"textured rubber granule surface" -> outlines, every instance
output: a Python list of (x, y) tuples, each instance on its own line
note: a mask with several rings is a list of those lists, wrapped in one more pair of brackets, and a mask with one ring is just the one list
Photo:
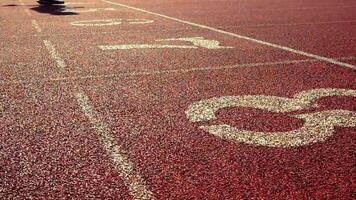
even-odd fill
[(356, 25), (355, 2), (350, 0), (303, 1), (261, 0), (242, 1), (180, 0), (169, 1), (157, 0), (112, 0), (68, 1), (62, 6), (39, 6), (35, 0), (5, 0), (0, 2), (0, 199), (239, 199), (353, 199), (355, 177), (356, 73)]

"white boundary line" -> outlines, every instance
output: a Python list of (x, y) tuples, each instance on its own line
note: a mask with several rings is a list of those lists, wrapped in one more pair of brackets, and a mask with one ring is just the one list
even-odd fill
[(42, 30), (37, 21), (38, 20), (31, 20), (33, 26), (39, 34), (40, 32), (41, 34)]
[[(140, 175), (134, 168), (134, 164), (129, 160), (125, 151), (121, 149), (121, 146), (117, 143), (112, 131), (106, 123), (102, 121), (100, 115), (94, 109), (90, 104), (90, 101), (83, 91), (80, 90), (79, 86), (75, 85), (74, 88), (74, 95), (77, 101), (82, 112), (86, 116), (98, 135), (99, 139), (107, 152), (111, 156), (111, 161), (115, 168), (126, 185), (128, 187), (129, 193), (135, 200), (154, 200), (155, 198), (152, 192), (148, 189), (144, 180)], [(48, 40), (42, 40), (52, 58), (56, 63), (57, 68), (61, 71), (65, 70), (66, 66), (65, 62), (57, 51), (52, 43)], [(32, 23), (35, 27), (38, 32), (40, 32), (41, 28), (38, 24)], [(34, 19), (32, 22), (36, 22)]]
[[(157, 70), (143, 71), (145, 70), (140, 71), (124, 72), (109, 74), (98, 75), (76, 76), (70, 77), (54, 78), (37, 80), (21, 81), (13, 81), (1, 82), (0, 80), (0, 85), (13, 84), (31, 83), (40, 82), (53, 82), (81, 80), (94, 79), (100, 79), (120, 77), (131, 76), (145, 76), (149, 75), (170, 74), (181, 74), (197, 72), (202, 71), (218, 70), (239, 69), (237, 68), (254, 67), (271, 66), (287, 64), (296, 64), (307, 63), (320, 62), (319, 60), (311, 59), (306, 59), (304, 60), (290, 60), (274, 62), (256, 63), (251, 63), (232, 65), (221, 66), (209, 67), (191, 68), (183, 69), (177, 69)], [(355, 57), (341, 57), (340, 60), (355, 60)]]
[(130, 195), (136, 200), (147, 200), (154, 199), (153, 195), (151, 191), (147, 189), (146, 184), (144, 180), (140, 175), (135, 172), (134, 168), (134, 164), (130, 161), (126, 155), (127, 153), (122, 150), (121, 146), (117, 143), (115, 138), (112, 133), (112, 132), (108, 125), (101, 120), (99, 115), (90, 104), (89, 98), (81, 91), (74, 94), (82, 111), (89, 120), (93, 127), (96, 131), (106, 151), (109, 152), (115, 168), (128, 186)]
[(253, 24), (249, 25), (233, 26), (220, 26), (223, 27), (227, 27), (242, 28), (259, 27), (263, 27), (280, 26), (293, 26), (310, 25), (317, 25), (332, 24), (349, 23), (356, 23), (356, 20), (348, 21), (327, 21), (311, 22), (297, 23), (293, 23), (275, 24)]
[(146, 13), (164, 18), (176, 21), (182, 23), (197, 27), (204, 29), (209, 30), (227, 35), (257, 43), (263, 45), (287, 51), (304, 56), (312, 58), (318, 60), (337, 65), (344, 67), (347, 67), (352, 69), (356, 69), (356, 66), (346, 63), (335, 60), (331, 58), (321, 56), (313, 54), (299, 50), (264, 41), (245, 36), (230, 32), (203, 25), (176, 18), (161, 14), (134, 7), (126, 5), (119, 3), (112, 2), (107, 0), (100, 0), (103, 2), (119, 6), (138, 11)]
[[(311, 22), (300, 23), (290, 24), (258, 24), (252, 25), (254, 24), (248, 25), (239, 25), (233, 26), (235, 25), (225, 26), (219, 26), (216, 28), (244, 28), (263, 27), (284, 26), (292, 26), (313, 25), (324, 25), (329, 24), (350, 23), (356, 23), (356, 20), (352, 21), (339, 21)], [(78, 33), (75, 35), (91, 35), (112, 34), (119, 34), (122, 32), (130, 32), (132, 31), (127, 29), (125, 30), (120, 30), (112, 31), (106, 32), (108, 31), (98, 32), (86, 32)], [(50, 34), (41, 34), (43, 35), (36, 34), (32, 34), (24, 36), (18, 36), (14, 35), (9, 37), (17, 38), (30, 37), (49, 36), (47, 35), (56, 36), (65, 36), (69, 35), (70, 36), (74, 34), (68, 33), (52, 33)], [(139, 30), (135, 30), (135, 32), (146, 33), (158, 32), (156, 30), (152, 28), (152, 29)], [(189, 28), (185, 28), (169, 29), (169, 31), (181, 31), (188, 30), (186, 31), (192, 30), (196, 30), (196, 28)], [(1, 21), (0, 19), (0, 23), (1, 25)], [(165, 30), (160, 30), (163, 31)]]
[(44, 43), (51, 56), (54, 60), (56, 63), (58, 68), (63, 69), (67, 66), (66, 65), (64, 61), (59, 55), (59, 54), (54, 47), (52, 43), (48, 40), (43, 40)]
[(327, 6), (311, 7), (305, 7), (289, 8), (280, 8), (264, 9), (252, 9), (249, 11), (279, 11), (296, 10), (315, 10), (324, 9), (322, 10), (329, 9), (348, 8), (352, 8), (356, 7), (355, 5), (343, 5), (341, 6)]
[[(105, 149), (110, 155), (112, 159), (113, 165), (120, 175), (124, 182), (128, 188), (130, 195), (136, 200), (148, 200), (155, 199), (151, 191), (147, 189), (146, 184), (144, 180), (139, 174), (135, 172), (134, 168), (134, 164), (130, 161), (126, 155), (126, 153), (122, 150), (120, 145), (115, 142), (115, 139), (111, 130), (107, 124), (101, 120), (99, 115), (89, 103), (90, 101), (88, 97), (78, 88), (76, 88), (80, 91), (74, 93), (81, 110), (88, 119), (93, 126), (97, 134)], [(64, 60), (60, 57), (58, 53), (52, 44), (49, 40), (44, 40), (44, 43), (48, 50), (51, 56), (56, 62), (59, 69), (63, 70), (66, 66)]]

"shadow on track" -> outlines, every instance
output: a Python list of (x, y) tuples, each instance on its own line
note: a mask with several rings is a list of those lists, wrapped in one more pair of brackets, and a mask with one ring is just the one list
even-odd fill
[(9, 5), (4, 5), (1, 7), (14, 7), (19, 5), (13, 4), (7, 4)]
[(73, 8), (70, 8), (64, 5), (39, 5), (30, 9), (40, 13), (44, 13), (52, 15), (77, 15), (80, 14), (69, 10)]
[(12, 4), (8, 4), (6, 5), (1, 5), (0, 7), (11, 7), (24, 6), (35, 6), (33, 5), (24, 5)]
[[(3, 5), (0, 7), (8, 7), (27, 6), (35, 6), (31, 8), (30, 9), (40, 13), (43, 13), (53, 15), (78, 15), (80, 14), (72, 11), (71, 10), (75, 8), (71, 7), (67, 7), (66, 5), (47, 5), (43, 4), (35, 5), (24, 5), (10, 4), (6, 4), (8, 5)], [(77, 8), (84, 8), (82, 7), (74, 7)]]

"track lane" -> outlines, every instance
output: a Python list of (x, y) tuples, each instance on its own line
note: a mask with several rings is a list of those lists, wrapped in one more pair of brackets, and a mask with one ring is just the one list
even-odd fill
[(2, 167), (1, 174), (2, 189), (1, 196), (6, 199), (39, 198), (66, 198), (70, 196), (74, 198), (109, 198), (115, 196), (121, 199), (130, 199), (126, 187), (118, 173), (110, 164), (110, 159), (102, 149), (101, 145), (87, 121), (79, 112), (75, 112), (78, 108), (75, 100), (70, 97), (70, 86), (61, 84), (36, 84), (39, 92), (34, 102), (23, 86), (1, 87), (2, 104), (4, 108), (1, 112), (1, 157), (0, 161)]
[[(83, 153), (83, 160), (77, 160), (65, 155), (68, 165), (51, 159), (43, 160), (44, 166), (49, 162), (51, 166), (60, 166), (68, 170), (62, 178), (54, 169), (55, 181), (48, 180), (52, 175), (43, 175), (46, 183), (63, 188), (65, 192), (54, 193), (54, 198), (76, 195), (80, 197), (117, 197), (129, 200), (127, 188), (118, 174), (119, 170), (112, 170), (112, 163), (98, 142), (89, 116), (80, 112), (80, 102), (72, 96), (78, 92), (75, 88), (81, 87), (90, 102), (90, 107), (101, 116), (101, 120), (109, 125), (115, 139), (127, 153), (157, 199), (198, 198), (222, 198), (226, 199), (243, 198), (307, 198), (311, 196), (318, 198), (333, 197), (337, 194), (342, 194), (345, 199), (352, 195), (350, 180), (347, 172), (351, 170), (354, 128), (338, 127), (335, 134), (326, 142), (292, 149), (279, 149), (244, 145), (221, 139), (199, 129), (197, 124), (189, 122), (184, 111), (192, 102), (211, 97), (229, 95), (260, 94), (290, 97), (303, 90), (330, 87), (354, 89), (354, 71), (318, 62), (270, 65), (265, 63), (260, 67), (227, 68), (219, 70), (193, 70), (182, 73), (165, 73), (166, 68), (180, 67), (184, 57), (192, 57), (201, 59), (186, 61), (189, 70), (192, 65), (198, 68), (210, 64), (215, 56), (207, 51), (201, 51), (193, 54), (180, 51), (149, 51), (130, 53), (110, 53), (112, 65), (107, 68), (107, 58), (96, 57), (99, 53), (88, 46), (97, 42), (89, 36), (79, 40), (79, 46), (85, 47), (86, 51), (69, 45), (78, 45), (73, 38), (80, 33), (75, 32), (64, 37), (51, 37), (47, 38), (65, 63), (68, 73), (60, 73), (59, 78), (67, 78), (73, 85), (60, 81), (43, 85), (36, 83), (39, 92), (33, 105), (39, 102), (43, 104), (43, 108), (23, 107), (27, 112), (14, 122), (36, 116), (25, 124), (25, 129), (32, 131), (45, 120), (44, 133), (48, 129), (54, 130), (53, 138), (48, 139), (50, 144), (59, 144), (59, 155), (77, 150)], [(285, 116), (262, 112), (258, 110), (237, 108), (219, 111), (217, 123), (230, 123), (241, 128), (260, 130), (287, 130), (300, 127), (301, 123)], [(119, 68), (133, 67), (139, 66), (148, 69), (155, 69), (157, 73), (128, 74), (118, 77), (71, 79), (78, 75), (109, 75)], [(320, 109), (340, 109), (355, 110), (353, 97), (338, 97), (322, 100)], [(46, 186), (41, 190), (32, 187), (31, 183), (21, 183), (26, 189), (23, 195), (42, 196), (52, 189)], [(30, 149), (36, 149), (35, 144), (39, 138), (15, 139), (8, 144), (28, 142)], [(25, 95), (16, 97), (19, 92), (14, 89), (12, 95), (19, 99), (19, 111), (29, 98), (28, 89)], [(18, 163), (26, 163), (30, 154), (27, 146), (23, 151), (26, 155), (9, 164), (10, 168)], [(83, 177), (82, 173), (77, 173), (76, 167), (91, 161), (91, 165), (86, 168), (88, 177)], [(91, 172), (97, 173), (97, 167), (106, 174), (100, 174), (100, 180), (106, 180), (109, 172), (109, 181), (97, 182), (97, 177), (93, 177)], [(49, 31), (48, 24), (60, 25), (54, 17), (52, 23), (39, 23), (42, 30)], [(292, 58), (263, 48), (263, 54)], [(237, 53), (232, 53), (231, 58), (222, 56), (221, 62), (216, 63), (235, 61)], [(4, 95), (2, 109), (8, 109), (10, 98)], [(243, 47), (251, 50), (251, 54), (256, 54), (260, 50), (250, 44)], [(76, 134), (89, 134), (88, 138), (82, 138), (67, 134), (72, 131)], [(123, 35), (123, 40), (136, 42), (141, 37), (134, 36), (128, 39)], [(112, 41), (118, 41), (118, 35), (108, 34)], [(42, 161), (34, 165), (46, 172), (46, 167), (42, 168)], [(113, 63), (119, 56), (124, 58), (122, 63)], [(9, 87), (5, 85), (2, 94), (9, 94)], [(42, 155), (52, 146), (46, 146), (38, 155)], [(3, 120), (13, 119), (8, 112)], [(171, 65), (168, 59), (176, 60), (176, 65)], [(15, 127), (12, 120), (6, 127)], [(73, 191), (72, 182), (75, 187), (83, 190)], [(147, 56), (137, 63), (136, 58)], [(75, 173), (75, 180), (67, 178)], [(274, 127), (275, 123), (282, 124), (281, 127)], [(91, 58), (90, 62), (82, 61), (87, 58)], [(69, 139), (64, 144), (62, 137)], [(10, 149), (7, 158), (14, 152)], [(88, 181), (90, 185), (80, 186)], [(6, 180), (11, 186), (14, 182)], [(160, 57), (152, 60), (151, 56)], [(153, 34), (164, 34), (160, 31)], [(55, 123), (47, 126), (47, 122)], [(16, 167), (14, 171), (22, 171)], [(98, 41), (106, 38), (102, 36)]]
[[(325, 197), (343, 193), (343, 198), (349, 198), (351, 194), (350, 177), (346, 175), (351, 166), (354, 128), (338, 128), (336, 133), (325, 142), (294, 148), (275, 148), (259, 147), (223, 140), (197, 128), (198, 124), (190, 123), (185, 114), (186, 109), (192, 102), (217, 96), (257, 94), (281, 96), (293, 96), (296, 92), (316, 88), (345, 88), (354, 89), (353, 74), (346, 69), (323, 65), (319, 64), (306, 64), (284, 65), (283, 70), (279, 67), (271, 66), (264, 68), (250, 68), (212, 72), (200, 72), (177, 75), (169, 75), (133, 77), (124, 77), (101, 80), (88, 80), (81, 83), (84, 90), (90, 97), (96, 109), (112, 127), (118, 140), (123, 142), (123, 147), (130, 149), (130, 156), (137, 165), (143, 175), (150, 178), (146, 179), (157, 199), (194, 198), (224, 198), (228, 199), (241, 198), (281, 198), (286, 195), (290, 198)], [(295, 121), (283, 115), (273, 115), (256, 110), (235, 108), (231, 110), (226, 109), (219, 112), (219, 118), (209, 123), (227, 123), (250, 130), (291, 130), (302, 125), (302, 121)], [(345, 98), (329, 98), (322, 101), (320, 110), (339, 109), (355, 110), (353, 97)], [(278, 127), (273, 126), (274, 123), (285, 124)], [(303, 184), (308, 181), (308, 188)], [(288, 76), (281, 72), (288, 72)], [(289, 85), (288, 89), (283, 85)]]
[(208, 30), (216, 32), (243, 40), (245, 40), (270, 47), (282, 50), (287, 51), (300, 55), (326, 62), (341, 66), (341, 67), (345, 67), (353, 69), (355, 68), (355, 66), (347, 63), (340, 62), (334, 59), (306, 52), (277, 44), (272, 43), (270, 42), (257, 39), (242, 35), (226, 31), (205, 25), (200, 24), (180, 19), (166, 15), (158, 13), (153, 12), (146, 10), (138, 8), (123, 4), (112, 2), (113, 1), (101, 0), (104, 2), (115, 5), (131, 9), (137, 11), (157, 16), (175, 21), (193, 26), (198, 27), (202, 29)]

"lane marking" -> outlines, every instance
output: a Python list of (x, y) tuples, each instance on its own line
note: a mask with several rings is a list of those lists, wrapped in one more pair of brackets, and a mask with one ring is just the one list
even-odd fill
[[(79, 86), (74, 83), (76, 92), (74, 94), (75, 97), (81, 110), (88, 119), (93, 126), (99, 138), (108, 154), (110, 155), (112, 163), (127, 187), (128, 187), (129, 193), (135, 200), (148, 200), (155, 199), (152, 193), (146, 186), (145, 182), (141, 176), (134, 170), (134, 165), (128, 158), (126, 153), (121, 149), (120, 145), (116, 142), (112, 132), (108, 125), (103, 121), (101, 119), (99, 115), (90, 104), (89, 98), (81, 91)], [(51, 56), (55, 61), (59, 70), (63, 71), (66, 65), (63, 59), (62, 59), (52, 43), (48, 40), (43, 40), (43, 41)], [(70, 78), (69, 80), (75, 80)]]
[(326, 24), (330, 24), (347, 23), (355, 23), (356, 21), (352, 20), (350, 21), (332, 21), (316, 22), (312, 22), (298, 23), (294, 23), (276, 24), (260, 24), (250, 25), (232, 26), (221, 26), (224, 27), (234, 27), (238, 28), (238, 27), (242, 28), (257, 27), (263, 27), (280, 26), (291, 26), (308, 25), (313, 25)]
[[(223, 139), (231, 140), (240, 143), (245, 143), (258, 146), (281, 147), (285, 148), (302, 146), (325, 141), (335, 133), (335, 127), (356, 127), (356, 112), (345, 110), (335, 109), (303, 114), (286, 114), (290, 117), (301, 119), (305, 122), (301, 127), (291, 131), (279, 132), (263, 132), (240, 129), (233, 127), (227, 124), (207, 125), (199, 126), (199, 128)], [(188, 119), (192, 122), (205, 122), (216, 119), (216, 112), (222, 108), (241, 107), (246, 107), (264, 110), (277, 113), (285, 113), (318, 107), (316, 101), (324, 97), (341, 96), (345, 96), (356, 97), (356, 90), (346, 89), (323, 88), (299, 92), (292, 98), (274, 96), (258, 95), (226, 96), (212, 98), (194, 102), (189, 106), (185, 112)]]
[[(58, 82), (63, 81), (82, 80), (93, 79), (112, 78), (126, 76), (144, 76), (149, 75), (172, 74), (181, 74), (194, 72), (205, 71), (211, 71), (222, 70), (235, 69), (245, 67), (258, 67), (270, 65), (272, 66), (276, 65), (289, 64), (298, 64), (311, 62), (322, 62), (314, 59), (306, 59), (304, 60), (294, 60), (275, 62), (253, 63), (234, 65), (221, 66), (211, 67), (193, 68), (185, 69), (160, 70), (145, 71), (129, 72), (124, 72), (102, 75), (98, 75), (78, 76), (58, 78), (43, 79), (36, 81), (28, 81), (24, 82), (18, 81), (14, 81), (0, 82), (0, 84), (4, 85), (11, 84), (33, 83), (40, 82)], [(344, 58), (337, 58), (343, 60), (355, 60), (355, 57), (350, 57)]]
[(171, 48), (190, 49), (196, 49), (199, 47), (193, 46), (175, 45), (169, 45), (149, 44), (132, 44), (128, 45), (118, 45), (98, 46), (100, 49), (105, 50), (121, 50), (138, 49), (154, 49)]
[(275, 8), (267, 9), (251, 9), (251, 11), (278, 11), (295, 10), (303, 10), (324, 9), (328, 9), (345, 8), (352, 8), (356, 7), (355, 5), (346, 5), (344, 6), (326, 6), (310, 7), (288, 8), (277, 8), (273, 9)]
[(75, 96), (82, 111), (89, 120), (98, 134), (101, 142), (102, 142), (105, 149), (110, 155), (113, 161), (115, 167), (124, 181), (127, 185), (131, 196), (138, 200), (145, 200), (154, 199), (152, 192), (146, 187), (146, 183), (140, 175), (135, 172), (133, 163), (128, 159), (127, 154), (116, 141), (116, 140), (109, 126), (100, 119), (99, 115), (90, 104), (89, 98), (82, 92), (77, 92)]
[(184, 38), (175, 38), (161, 39), (156, 41), (179, 41), (190, 42), (194, 44), (194, 45), (198, 47), (202, 47), (208, 49), (226, 49), (233, 48), (235, 47), (227, 46), (220, 46), (220, 42), (216, 40), (208, 39), (207, 39), (203, 37), (188, 37)]
[(66, 65), (64, 61), (60, 56), (58, 52), (56, 50), (52, 43), (48, 40), (43, 40), (44, 43), (46, 47), (49, 52), (51, 57), (53, 58), (56, 63), (58, 68), (63, 69), (67, 66)]
[(163, 42), (168, 41), (180, 41), (189, 42), (193, 43), (194, 46), (190, 45), (191, 46), (183, 45), (176, 45), (154, 44), (139, 44), (117, 45), (102, 45), (98, 46), (100, 49), (105, 50), (119, 50), (140, 49), (155, 49), (170, 48), (191, 49), (198, 49), (198, 47), (200, 47), (208, 49), (223, 49), (232, 48), (234, 47), (226, 46), (220, 46), (220, 42), (215, 40), (206, 39), (203, 37), (188, 37), (184, 38), (178, 38), (160, 39), (155, 41), (159, 41)]
[(102, 20), (93, 20), (75, 21), (70, 23), (71, 25), (76, 26), (107, 26), (120, 25), (124, 23), (133, 24), (147, 24), (155, 22), (153, 20), (141, 19), (104, 19)]
[[(252, 25), (254, 24), (248, 25), (244, 25), (238, 26), (240, 25), (233, 26), (235, 25), (221, 26), (216, 27), (218, 28), (241, 28), (258, 27), (262, 27), (283, 26), (288, 26), (309, 25), (327, 24), (348, 23), (356, 23), (356, 21), (326, 21), (324, 22), (317, 22), (288, 24), (260, 24)], [(130, 30), (115, 30), (117, 31), (99, 32), (75, 33), (77, 34), (75, 35), (92, 35), (111, 34), (118, 34), (122, 32), (130, 32)], [(145, 33), (152, 32), (158, 32), (154, 29), (146, 29), (144, 30), (136, 30), (135, 32)], [(195, 28), (179, 28), (177, 29), (170, 29), (170, 31), (176, 31), (191, 30), (195, 30)], [(61, 36), (72, 35), (74, 34), (68, 33), (54, 33), (50, 35), (53, 36)], [(23, 37), (38, 37), (38, 35), (36, 34), (31, 34), (33, 35), (20, 36)], [(9, 37), (19, 38), (19, 36), (13, 35)], [(131, 22), (132, 25), (135, 22)]]
[(31, 20), (33, 26), (39, 34), (40, 32), (41, 34), (42, 30), (37, 21), (38, 20)]
[(356, 66), (346, 63), (335, 60), (331, 58), (321, 56), (313, 54), (299, 50), (264, 41), (245, 36), (230, 32), (203, 25), (176, 18), (161, 14), (134, 7), (118, 3), (113, 2), (106, 0), (100, 0), (103, 2), (123, 7), (142, 12), (157, 16), (168, 19), (176, 21), (182, 23), (197, 27), (204, 29), (209, 30), (223, 34), (253, 42), (263, 45), (287, 51), (315, 59), (329, 63), (353, 69), (356, 69)]
[(92, 2), (88, 3), (90, 2), (65, 2), (65, 5), (85, 5), (94, 4)]
[(92, 12), (105, 11), (116, 11), (116, 9), (114, 8), (93, 8), (85, 10), (78, 9), (72, 8), (67, 8), (62, 11), (63, 12), (69, 12), (84, 13)]

